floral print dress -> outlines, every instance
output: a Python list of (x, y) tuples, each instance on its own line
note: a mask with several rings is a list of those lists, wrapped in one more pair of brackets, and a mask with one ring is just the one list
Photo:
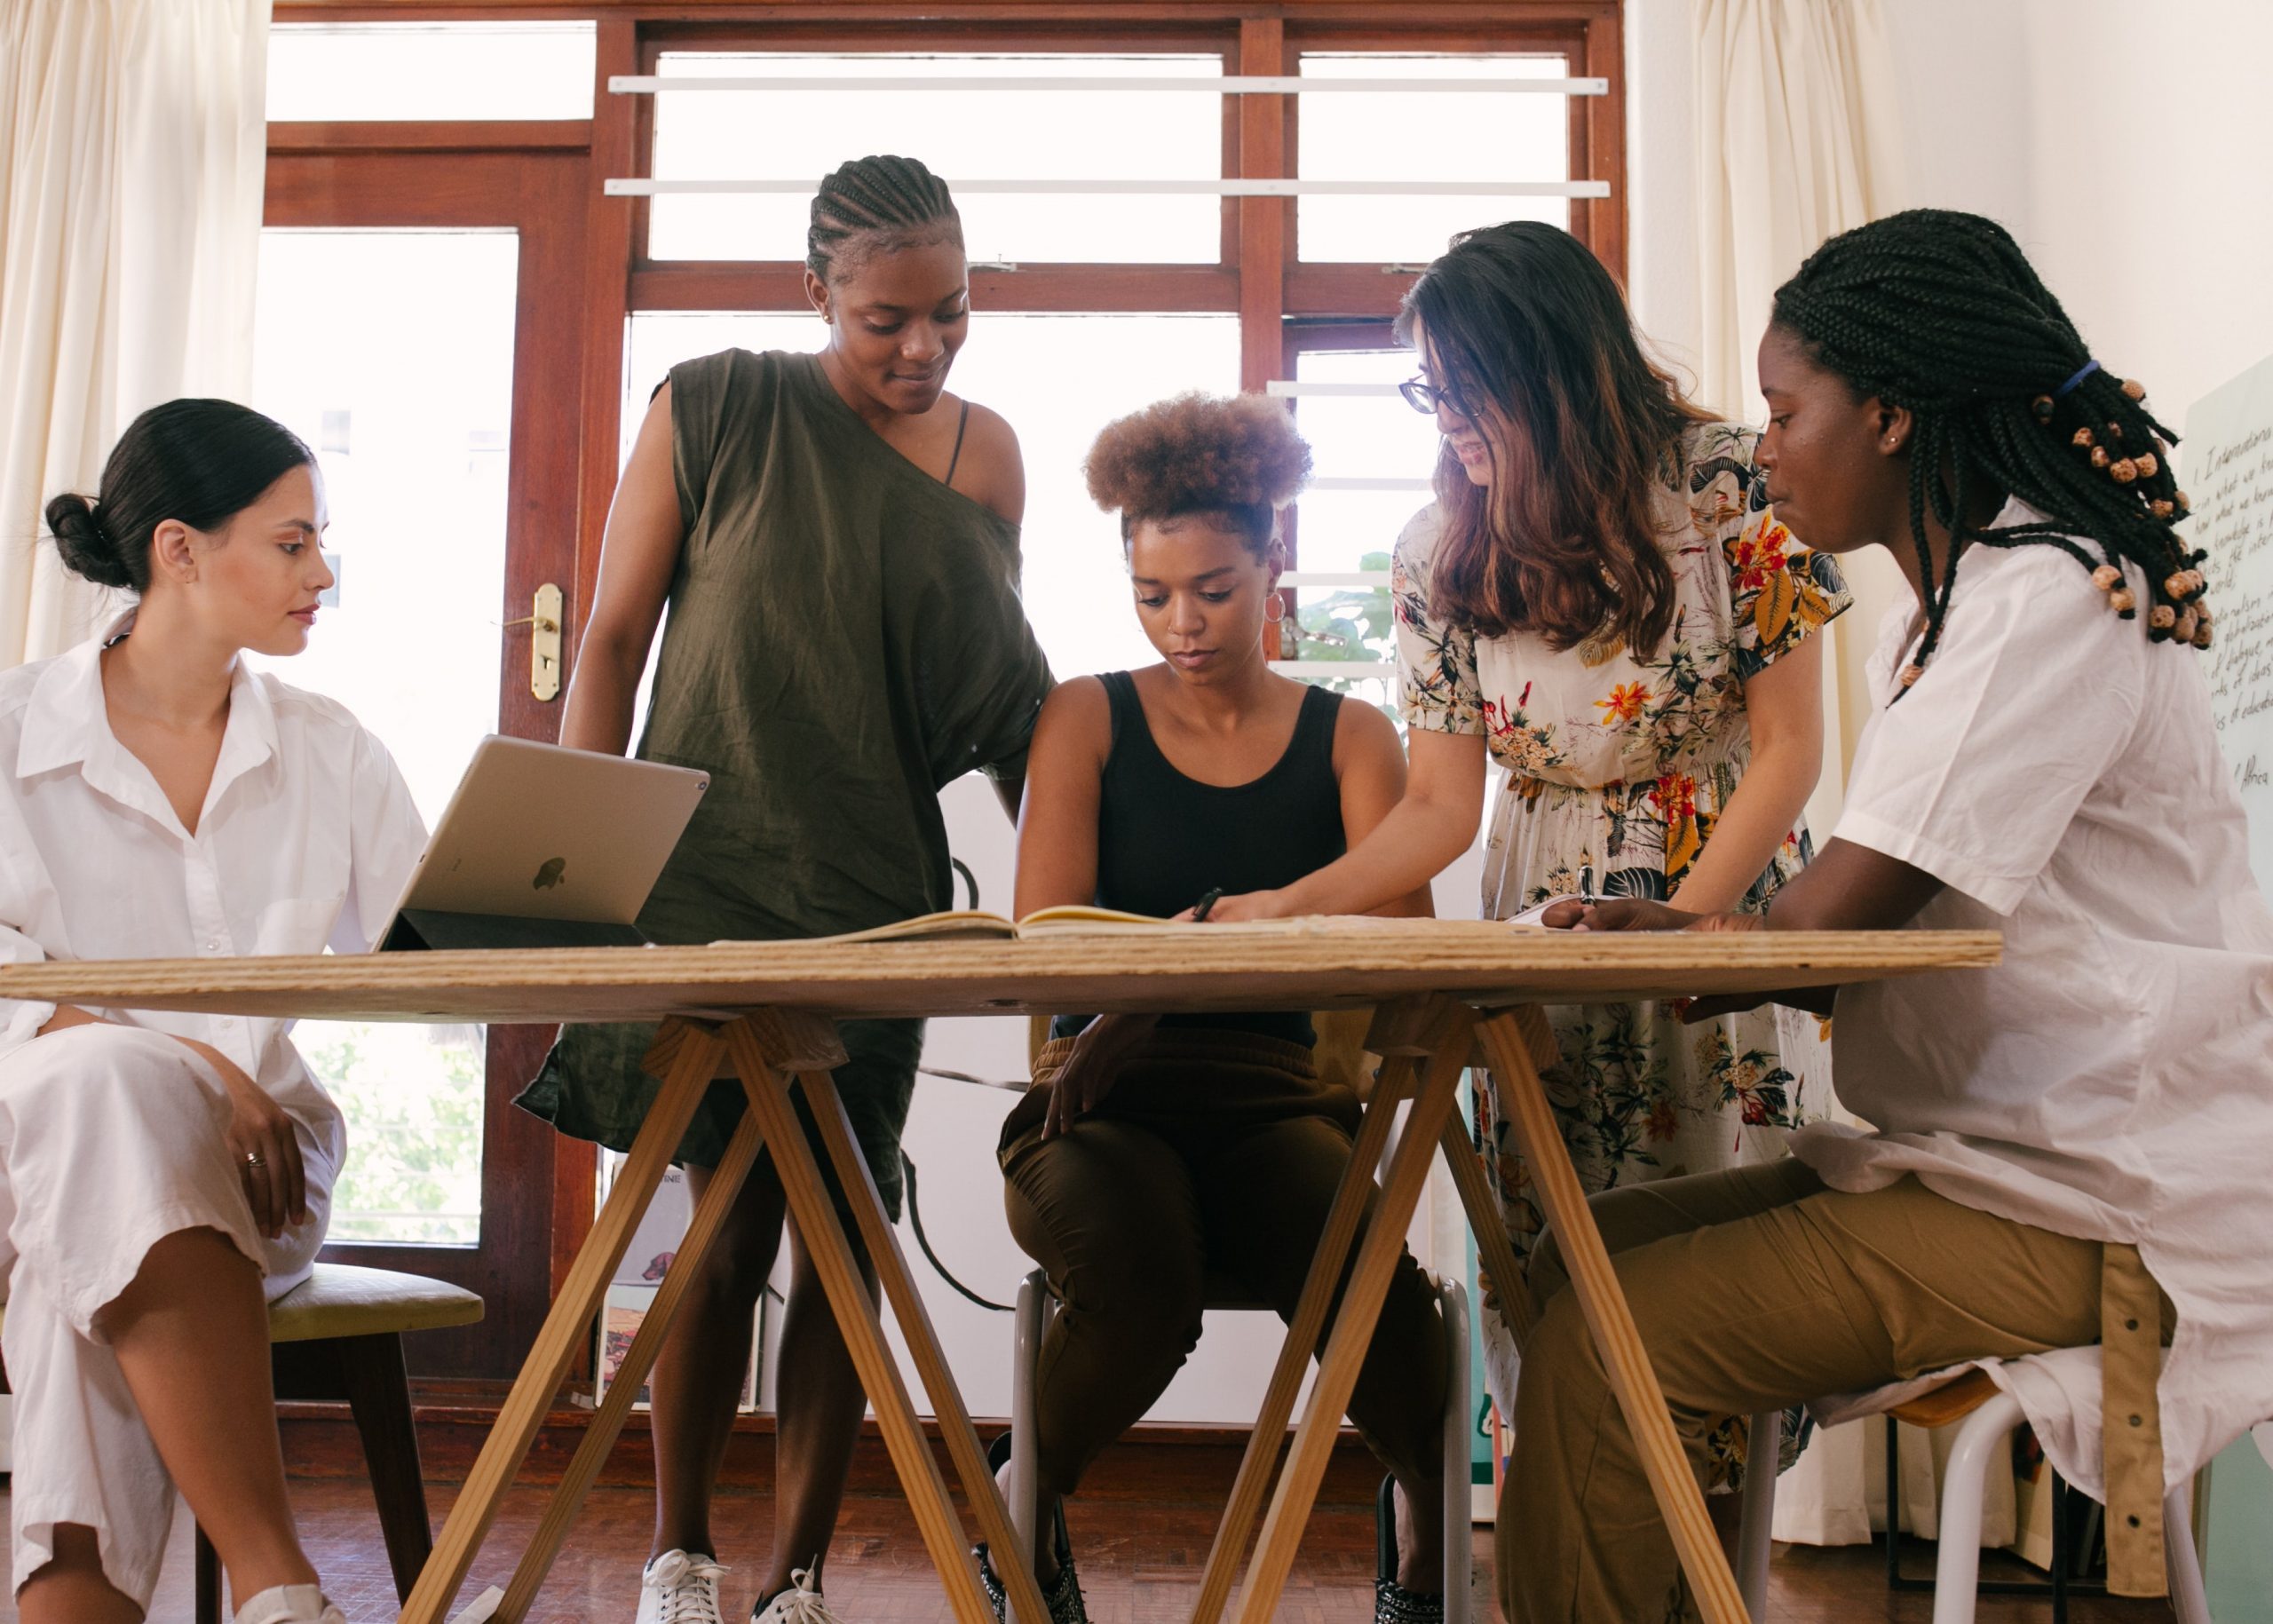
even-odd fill
[[(1490, 820), (1483, 887), (1484, 915), (1503, 919), (1558, 894), (1667, 899), (1693, 866), (1750, 760), (1744, 683), (1842, 612), (1851, 601), (1832, 560), (1802, 548), (1757, 495), (1751, 431), (1710, 423), (1686, 432), (1658, 495), (1661, 543), (1675, 583), (1675, 616), (1663, 648), (1640, 654), (1606, 630), (1566, 651), (1528, 633), (1482, 638), (1433, 612), (1429, 581), (1441, 518), (1433, 504), (1409, 522), (1395, 548), (1392, 582), (1404, 717), (1414, 729), (1483, 735), (1506, 774)], [(1816, 1018), (1774, 1005), (1689, 1027), (1655, 1003), (1549, 1008), (1562, 1059), (1543, 1079), (1583, 1185), (1591, 1191), (1771, 1160), (1829, 1085), (1828, 1050)], [(1494, 1089), (1489, 1104), (1485, 1161), (1518, 1256), (1527, 1255), (1543, 1224)], [(1739, 906), (1758, 912), (1811, 854), (1805, 828), (1794, 826)], [(1513, 1414), (1516, 1352), (1498, 1315), (1483, 1315), (1491, 1387), (1503, 1414)], [(1731, 1488), (1740, 1476), (1741, 1433), (1727, 1429), (1714, 1445), (1714, 1485)]]

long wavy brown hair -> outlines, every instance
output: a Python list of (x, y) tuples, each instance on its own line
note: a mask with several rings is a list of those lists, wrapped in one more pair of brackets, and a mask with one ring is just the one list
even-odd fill
[(1618, 284), (1589, 251), (1567, 232), (1539, 222), (1515, 221), (1461, 233), (1408, 290), (1398, 323), (1399, 337), (1412, 343), (1417, 318), (1431, 372), (1485, 440), (1493, 465), (1490, 487), (1473, 485), (1448, 443), (1441, 452), (1433, 480), (1445, 521), (1429, 589), (1436, 612), (1486, 637), (1528, 630), (1564, 649), (1607, 631), (1644, 657), (1662, 645), (1675, 615), (1675, 590), (1652, 503), (1684, 431), (1713, 418), (1643, 353)]

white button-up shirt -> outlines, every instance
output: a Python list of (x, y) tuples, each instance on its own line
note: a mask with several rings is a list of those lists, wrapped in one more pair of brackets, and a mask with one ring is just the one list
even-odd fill
[[(2134, 1243), (2179, 1315), (2159, 1386), (2166, 1479), (2175, 1485), (2273, 1407), (2273, 918), (2249, 869), (2246, 820), (2216, 742), (2200, 659), (2190, 649), (2149, 641), (2142, 621), (2119, 619), (2076, 560), (2047, 544), (1965, 551), (1938, 649), (1913, 689), (1889, 707), (1915, 599), (1889, 617), (1870, 673), (1880, 708), (1861, 737), (1836, 835), (1932, 874), (1946, 886), (1916, 917), (1919, 929), (2001, 929), (2005, 953), (1999, 968), (1902, 978), (1841, 989), (1833, 1028), (1835, 1089), (1842, 1104), (1881, 1130), (1867, 1137), (1827, 1122), (1800, 1130), (1792, 1150), (1841, 1190), (1873, 1190), (1913, 1173), (1935, 1192), (1969, 1207), (2071, 1237)], [(2012, 1362), (2002, 1372), (2063, 1475), (2095, 1493), (2101, 1480), (2098, 1429), (2066, 1395), (2097, 1394), (2096, 1359), (2055, 1355)], [(1995, 522), (2043, 522), (2016, 502)], [(2147, 585), (2134, 568), (2128, 582), (2144, 605)]]
[[(291, 955), (368, 950), (425, 844), (424, 825), (389, 753), (343, 706), (238, 664), (223, 741), (194, 835), (185, 828), (149, 770), (111, 732), (103, 691), (99, 637), (61, 656), (0, 672), (0, 962)], [(285, 1019), (104, 1010), (104, 1018), (207, 1042), (229, 1057), (298, 1121), (337, 1168), (345, 1153), (341, 1116), (292, 1044)], [(53, 1006), (0, 999), (0, 1056), (32, 1040), (55, 1012)]]

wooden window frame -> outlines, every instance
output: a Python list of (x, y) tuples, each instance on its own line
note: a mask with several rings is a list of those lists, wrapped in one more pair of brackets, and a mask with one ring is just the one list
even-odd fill
[[(1570, 173), (1612, 183), (1608, 199), (1572, 199), (1570, 227), (1624, 283), (1628, 248), (1622, 0), (950, 0), (939, 4), (892, 0), (276, 0), (275, 22), (594, 20), (597, 26), (596, 91), (589, 121), (272, 124), (271, 155), (389, 151), (432, 154), (584, 154), (584, 233), (573, 471), (575, 566), (569, 596), (569, 666), (592, 598), (606, 512), (617, 476), (627, 321), (640, 311), (796, 311), (805, 308), (797, 262), (653, 261), (645, 257), (646, 201), (603, 196), (604, 179), (651, 172), (653, 98), (610, 92), (612, 75), (650, 72), (660, 51), (690, 46), (883, 49), (938, 43), (946, 32), (1002, 49), (1221, 51), (1229, 68), (1246, 75), (1293, 74), (1303, 50), (1536, 50), (1563, 53), (1572, 74), (1607, 79), (1607, 95), (1570, 99)], [(1049, 264), (973, 273), (973, 303), (986, 311), (1237, 313), (1241, 321), (1241, 387), (1253, 392), (1287, 374), (1297, 327), (1380, 323), (1394, 314), (1414, 276), (1396, 268), (1296, 261), (1291, 198), (1224, 198), (1223, 250), (1217, 265)], [(1295, 154), (1295, 97), (1224, 98), (1224, 176), (1285, 177)], [(549, 1202), (551, 1287), (556, 1290), (593, 1219), (598, 1153), (588, 1143), (555, 1136)]]

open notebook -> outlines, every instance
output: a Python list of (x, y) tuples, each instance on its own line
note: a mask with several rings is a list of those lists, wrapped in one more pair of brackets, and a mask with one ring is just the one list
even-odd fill
[(984, 939), (1019, 940), (1059, 934), (1105, 934), (1169, 930), (1295, 931), (1318, 926), (1318, 919), (1279, 919), (1243, 924), (1193, 924), (1086, 905), (1066, 905), (1040, 910), (1018, 920), (987, 911), (957, 910), (935, 913), (862, 931), (814, 939), (836, 945), (909, 940)]
[[(1509, 922), (1443, 921), (1431, 918), (1390, 918), (1370, 915), (1308, 915), (1238, 923), (1197, 923), (1163, 919), (1084, 905), (1065, 905), (1041, 910), (1016, 921), (993, 912), (960, 910), (935, 913), (864, 931), (812, 939), (832, 945), (967, 939), (1032, 940), (1066, 936), (1176, 931), (1280, 936), (1381, 931), (1506, 929), (1511, 926), (1544, 929), (1536, 915), (1556, 901), (1580, 899), (1557, 898)], [(714, 946), (750, 945), (721, 941)]]

